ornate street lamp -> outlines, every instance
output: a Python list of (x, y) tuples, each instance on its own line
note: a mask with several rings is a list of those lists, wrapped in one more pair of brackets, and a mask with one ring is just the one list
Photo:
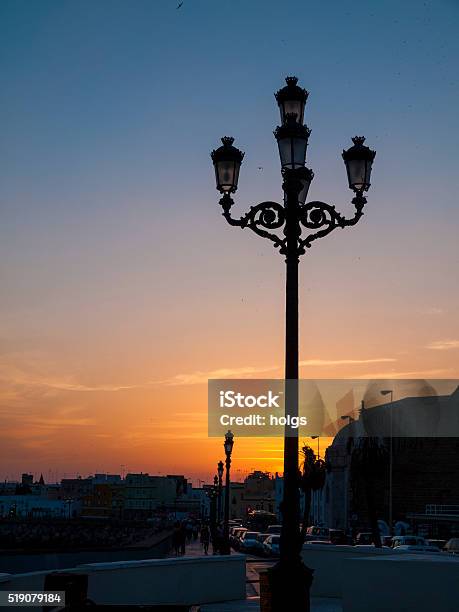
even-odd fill
[(274, 133), (276, 139), (278, 143), (279, 152), (282, 168), (287, 168), (292, 169), (304, 167), (306, 159), (306, 153), (310, 131), (306, 126), (297, 123), (294, 114), (287, 114), (286, 121), (282, 126), (277, 127)]
[(234, 193), (237, 189), (239, 171), (244, 154), (232, 145), (235, 140), (231, 137), (223, 137), (221, 140), (223, 144), (216, 150), (212, 151), (211, 155), (214, 165), (217, 185), (217, 189), (222, 193)]
[(347, 150), (343, 151), (342, 156), (346, 166), (348, 177), (349, 187), (357, 193), (369, 190), (370, 184), (370, 179), (372, 166), (376, 153), (364, 145), (365, 138), (356, 136), (352, 140), (354, 145)]
[(224, 470), (224, 466), (223, 461), (219, 461), (217, 465), (218, 483), (218, 509), (217, 513), (218, 521), (219, 523), (221, 520), (222, 508), (221, 510), (222, 494), (223, 478)]
[(225, 436), (224, 447), (226, 458), (226, 472), (224, 516), (224, 524), (223, 541), (220, 553), (229, 555), (231, 551), (229, 539), (229, 517), (230, 495), (230, 476), (231, 456), (234, 443), (234, 434), (229, 430)]
[(275, 95), (280, 111), (281, 119), (281, 123), (285, 124), (287, 115), (293, 115), (297, 123), (302, 124), (303, 122), (305, 105), (309, 94), (305, 89), (301, 88), (297, 85), (298, 79), (293, 76), (285, 78), (287, 85), (278, 91)]
[[(239, 219), (230, 215), (234, 202), (230, 194), (236, 191), (243, 153), (233, 146), (233, 139), (224, 138), (223, 146), (211, 153), (216, 172), (217, 188), (223, 195), (220, 201), (225, 219), (231, 225), (250, 229), (258, 235), (270, 239), (286, 260), (286, 332), (285, 377), (289, 382), (285, 387), (285, 412), (287, 417), (298, 416), (298, 273), (299, 259), (316, 239), (323, 237), (336, 229), (355, 225), (362, 216), (366, 199), (363, 194), (370, 187), (370, 175), (375, 153), (363, 144), (364, 138), (358, 137), (353, 138), (354, 146), (342, 153), (348, 175), (349, 187), (356, 193), (352, 200), (355, 210), (352, 218), (346, 218), (330, 204), (320, 201), (305, 202), (313, 174), (306, 166), (306, 152), (310, 131), (303, 123), (304, 109), (308, 93), (297, 86), (296, 78), (288, 77), (286, 86), (276, 94), (282, 125), (276, 129), (275, 136), (278, 143), (283, 180), (284, 204), (267, 201), (255, 205)], [(305, 567), (301, 559), (301, 542), (299, 526), (298, 430), (286, 428), (284, 444), (284, 495), (282, 505), (283, 521), (280, 542), (280, 561), (270, 572), (273, 612), (291, 610), (297, 612), (309, 610), (309, 588), (312, 578), (312, 571)], [(227, 514), (229, 510), (229, 477), (227, 468), (227, 488), (225, 502), (225, 537), (227, 534)]]

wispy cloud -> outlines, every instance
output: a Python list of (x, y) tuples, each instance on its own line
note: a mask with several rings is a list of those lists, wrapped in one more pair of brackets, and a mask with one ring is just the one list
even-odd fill
[(405, 378), (409, 379), (438, 377), (452, 372), (451, 368), (446, 369), (433, 369), (429, 370), (407, 371), (389, 371), (373, 373), (369, 373), (357, 376), (354, 378), (363, 379), (384, 379)]
[(275, 371), (279, 369), (278, 366), (259, 367), (245, 366), (247, 367), (233, 368), (224, 368), (207, 371), (197, 371), (187, 374), (178, 374), (168, 379), (162, 381), (158, 381), (157, 384), (174, 385), (190, 385), (203, 384), (207, 383), (209, 379), (243, 378), (246, 378), (258, 374)]
[[(161, 381), (157, 381), (156, 384), (173, 385), (187, 385), (206, 384), (209, 379), (247, 378), (270, 372), (280, 371), (279, 366), (270, 366), (262, 367), (246, 366), (238, 368), (223, 368), (206, 371), (197, 371), (186, 374), (178, 374), (170, 378)], [(362, 359), (314, 359), (304, 360), (299, 362), (300, 367), (317, 367), (355, 365), (359, 365), (377, 363), (394, 362), (398, 360), (396, 358), (384, 358)]]
[(433, 350), (448, 350), (455, 349), (459, 348), (459, 340), (442, 340), (438, 341), (434, 341), (427, 345), (426, 344), (426, 348)]
[[(87, 385), (82, 383), (77, 380), (73, 376), (50, 373), (59, 369), (57, 365), (40, 356), (21, 355), (13, 354), (4, 356), (0, 360), (0, 380), (12, 387), (39, 388), (47, 390), (81, 392), (91, 392), (98, 391), (113, 392), (125, 390), (135, 389), (145, 385), (132, 384), (128, 385), (105, 384)], [(10, 395), (17, 394), (17, 389), (10, 389)]]
[(444, 309), (437, 307), (431, 307), (420, 310), (420, 313), (424, 315), (437, 316), (444, 314)]
[(353, 365), (370, 364), (374, 363), (393, 362), (398, 361), (394, 358), (374, 358), (372, 359), (341, 359), (337, 360), (317, 359), (312, 359), (300, 361), (299, 364), (301, 366), (330, 366)]

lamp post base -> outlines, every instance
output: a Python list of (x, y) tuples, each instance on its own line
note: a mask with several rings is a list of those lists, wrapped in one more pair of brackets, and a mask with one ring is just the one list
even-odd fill
[(272, 612), (310, 612), (310, 588), (313, 578), (313, 570), (307, 567), (300, 558), (289, 561), (287, 560), (281, 560), (271, 568), (267, 570), (267, 574), (269, 587), (269, 603), (265, 606), (261, 605), (261, 611)]

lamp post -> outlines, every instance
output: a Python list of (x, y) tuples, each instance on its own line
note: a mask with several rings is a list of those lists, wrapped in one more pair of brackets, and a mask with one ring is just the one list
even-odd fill
[(389, 452), (389, 526), (390, 532), (392, 535), (393, 508), (393, 439), (392, 441), (393, 433), (393, 415), (392, 411), (393, 409), (392, 405), (393, 401), (393, 390), (386, 389), (379, 392), (384, 396), (390, 394), (390, 401), (391, 405), (390, 416), (390, 429)]
[[(317, 520), (314, 524), (319, 524), (320, 506), (320, 498), (319, 496), (321, 495), (322, 487), (314, 491), (313, 492), (313, 496), (315, 497), (316, 515)], [(314, 435), (316, 436), (311, 436), (311, 439), (317, 439), (317, 460), (320, 460), (320, 436), (318, 435)]]
[[(349, 188), (355, 192), (352, 201), (355, 211), (351, 218), (346, 218), (331, 205), (321, 201), (305, 202), (314, 174), (306, 165), (306, 153), (310, 131), (303, 123), (304, 109), (309, 92), (297, 86), (297, 77), (287, 77), (286, 86), (275, 94), (281, 117), (281, 124), (274, 133), (278, 145), (283, 181), (284, 203), (266, 201), (253, 206), (241, 218), (235, 218), (230, 214), (234, 202), (231, 196), (237, 189), (240, 168), (244, 154), (233, 145), (234, 138), (222, 137), (222, 146), (212, 152), (217, 189), (222, 195), (220, 202), (224, 217), (230, 225), (250, 229), (260, 236), (269, 239), (285, 258), (286, 266), (286, 324), (285, 369), (285, 411), (287, 417), (298, 416), (298, 275), (299, 259), (316, 239), (323, 237), (335, 229), (355, 225), (361, 217), (366, 199), (363, 194), (370, 188), (371, 167), (376, 153), (365, 146), (363, 137), (353, 137), (353, 146), (342, 154), (347, 172)], [(298, 431), (286, 425), (284, 441), (284, 492), (282, 506), (283, 521), (280, 540), (280, 561), (271, 571), (272, 610), (276, 612), (282, 610), (302, 611), (309, 610), (309, 586), (312, 579), (312, 571), (305, 567), (301, 559), (301, 546), (299, 526)]]
[(219, 461), (217, 465), (218, 483), (218, 507), (217, 514), (218, 522), (222, 521), (221, 520), (222, 510), (221, 506), (222, 500), (222, 492), (223, 480), (224, 466), (223, 461)]
[(220, 553), (229, 555), (231, 551), (229, 539), (229, 519), (230, 497), (230, 476), (231, 456), (234, 443), (234, 434), (229, 430), (225, 436), (224, 447), (226, 458), (225, 462), (226, 466), (225, 496), (224, 513), (224, 520), (223, 541)]
[(214, 477), (213, 486), (209, 487), (207, 494), (209, 498), (210, 502), (209, 515), (209, 524), (211, 536), (212, 545), (213, 549), (213, 554), (216, 554), (217, 549), (218, 545), (217, 540), (216, 515), (216, 503), (218, 492), (218, 477), (215, 475)]

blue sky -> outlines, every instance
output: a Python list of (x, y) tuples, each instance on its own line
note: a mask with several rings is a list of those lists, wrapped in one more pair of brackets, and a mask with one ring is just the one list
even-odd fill
[[(28, 388), (38, 379), (71, 381), (74, 386), (125, 384), (223, 368), (268, 367), (282, 363), (283, 261), (267, 243), (251, 234), (227, 227), (220, 215), (209, 153), (223, 135), (231, 135), (246, 153), (236, 200), (241, 211), (259, 201), (280, 198), (279, 160), (272, 132), (279, 119), (273, 94), (291, 73), (310, 91), (305, 120), (312, 130), (308, 155), (315, 177), (309, 197), (333, 203), (348, 214), (350, 198), (340, 151), (361, 133), (377, 152), (367, 210), (358, 226), (318, 241), (304, 259), (301, 273), (302, 359), (332, 360), (382, 357), (397, 358), (396, 371), (453, 377), (454, 343), (445, 352), (426, 349), (432, 342), (455, 342), (459, 336), (457, 227), (459, 222), (457, 161), (459, 86), (457, 66), (459, 6), (455, 1), (337, 1), (185, 0), (178, 10), (176, 0), (1, 1), (0, 10), (0, 271), (3, 289), (0, 304), (3, 381), (8, 390), (4, 413), (17, 401), (42, 408), (48, 399)], [(93, 410), (93, 400), (87, 395), (74, 409)], [(357, 375), (359, 371), (323, 371), (324, 376)]]

